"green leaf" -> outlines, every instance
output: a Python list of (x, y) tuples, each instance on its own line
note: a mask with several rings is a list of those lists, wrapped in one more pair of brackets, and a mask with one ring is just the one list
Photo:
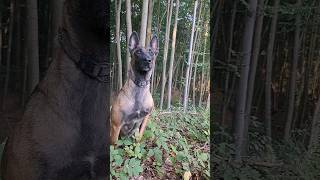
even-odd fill
[(121, 166), (122, 162), (123, 162), (123, 158), (119, 155), (116, 155), (114, 158), (116, 167), (117, 166)]
[(149, 157), (154, 156), (154, 150), (153, 149), (149, 149), (147, 156)]

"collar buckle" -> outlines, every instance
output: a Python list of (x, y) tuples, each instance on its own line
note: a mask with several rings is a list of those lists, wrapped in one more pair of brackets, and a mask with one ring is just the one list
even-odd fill
[(109, 82), (109, 77), (110, 70), (109, 72), (110, 67), (109, 63), (105, 62), (98, 63), (94, 61), (95, 57), (91, 55), (81, 55), (80, 58), (80, 60), (78, 64), (79, 68), (86, 74), (92, 78), (94, 78), (101, 82)]

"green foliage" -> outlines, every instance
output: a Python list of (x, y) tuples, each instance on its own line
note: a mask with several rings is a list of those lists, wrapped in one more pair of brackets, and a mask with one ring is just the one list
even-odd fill
[[(0, 170), (1, 168), (1, 164), (3, 152), (5, 144), (5, 142), (4, 142), (0, 144)], [(1, 170), (0, 173), (0, 180), (3, 178), (1, 178), (2, 174), (1, 176)]]
[(212, 150), (213, 151), (214, 173), (214, 179), (224, 178), (225, 180), (238, 179), (242, 180), (249, 179), (255, 180), (260, 179), (303, 179), (307, 180), (312, 179), (320, 179), (320, 150), (310, 154), (306, 149), (304, 144), (298, 141), (292, 142), (284, 142), (273, 140), (272, 145), (268, 145), (269, 139), (263, 134), (263, 125), (259, 122), (253, 121), (250, 126), (249, 139), (250, 140), (248, 156), (243, 158), (243, 163), (234, 162), (235, 147), (232, 136), (224, 129), (215, 124), (213, 132), (214, 142)]
[(209, 175), (209, 112), (201, 110), (196, 114), (181, 114), (178, 108), (177, 110), (166, 114), (158, 112), (154, 112), (150, 121), (140, 142), (136, 142), (134, 139), (125, 138), (118, 141), (117, 148), (111, 147), (111, 175), (113, 179), (127, 179), (139, 176), (150, 177), (152, 173), (156, 177), (182, 177), (183, 173), (188, 171), (208, 179)]

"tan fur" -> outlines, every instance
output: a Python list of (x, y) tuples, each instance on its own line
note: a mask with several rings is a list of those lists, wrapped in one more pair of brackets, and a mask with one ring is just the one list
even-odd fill
[[(132, 92), (135, 85), (132, 81), (133, 80), (127, 80), (125, 84), (120, 91), (116, 97), (112, 104), (111, 117), (111, 144), (115, 144), (117, 142), (122, 124), (122, 116), (120, 112), (122, 111), (126, 111), (127, 112), (131, 110), (134, 105), (135, 100)], [(153, 99), (149, 90), (144, 90), (145, 92), (145, 96), (141, 98), (143, 98), (143, 103), (145, 108), (149, 108), (153, 109), (154, 105)], [(142, 136), (144, 132), (149, 116), (148, 114), (144, 119), (141, 127), (139, 131), (140, 136)]]

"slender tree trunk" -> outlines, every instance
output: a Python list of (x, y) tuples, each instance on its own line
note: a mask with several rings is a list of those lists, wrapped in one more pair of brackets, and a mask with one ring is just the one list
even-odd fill
[[(160, 0), (158, 0), (158, 7), (159, 11), (158, 9), (157, 26), (157, 30), (158, 38), (160, 39), (161, 23), (161, 22), (160, 19), (161, 21), (160, 15), (161, 17), (160, 12), (161, 6), (160, 6), (161, 4)], [(156, 73), (155, 68), (154, 68), (153, 68), (152, 72), (151, 85), (151, 94), (155, 93), (154, 92), (154, 88), (156, 79)], [(157, 67), (156, 66), (156, 61), (154, 61), (154, 67)]]
[[(126, 19), (127, 35), (127, 39), (126, 43), (127, 41), (126, 54), (126, 72), (127, 72), (128, 72), (130, 65), (131, 58), (130, 56), (129, 47), (128, 49), (129, 45), (129, 40), (132, 33), (132, 28), (131, 15), (132, 17), (131, 8), (131, 0), (126, 0)], [(128, 76), (128, 74), (126, 73), (126, 79)]]
[(56, 53), (58, 47), (57, 45), (56, 38), (58, 31), (60, 25), (61, 25), (63, 10), (63, 5), (64, 1), (62, 0), (52, 0), (50, 1), (49, 12), (49, 23), (48, 34), (47, 51), (46, 58), (44, 64), (45, 68), (47, 69), (49, 64), (53, 57)]
[(199, 32), (198, 27), (200, 27), (201, 17), (202, 4), (200, 0), (199, 5), (200, 5), (199, 9), (198, 18), (197, 18), (198, 20), (196, 25), (194, 43), (192, 49), (192, 54), (193, 54), (191, 59), (191, 63), (189, 77), (189, 83), (187, 87), (188, 87), (188, 92), (186, 93), (190, 95), (190, 91), (192, 76), (193, 69), (194, 63), (194, 59), (196, 56), (198, 54), (193, 52), (197, 52), (199, 49), (200, 45), (199, 45), (200, 43), (198, 42), (200, 38), (199, 37)]
[[(185, 66), (184, 59), (185, 59), (183, 55), (183, 60), (181, 65), (182, 67), (181, 68), (180, 81), (179, 88), (180, 93), (181, 92), (184, 90), (181, 88), (184, 88), (183, 83), (183, 79), (184, 75), (183, 77), (184, 72), (185, 68), (184, 70)], [(181, 104), (183, 104), (183, 98), (180, 99)]]
[[(176, 89), (177, 81), (178, 81), (179, 69), (180, 69), (179, 67), (182, 59), (180, 55), (176, 62), (173, 69), (173, 75), (171, 76), (175, 77), (175, 81), (174, 79), (172, 83), (175, 84), (173, 85), (174, 87), (174, 89)], [(175, 54), (176, 58), (177, 58), (177, 57)]]
[(310, 153), (312, 153), (314, 149), (318, 147), (319, 143), (319, 138), (320, 120), (320, 97), (318, 97), (318, 101), (316, 105), (314, 113), (312, 122), (311, 133), (309, 142), (309, 146), (308, 148)]
[[(305, 81), (303, 93), (302, 103), (301, 107), (300, 119), (299, 127), (302, 128), (302, 123), (305, 117), (306, 111), (308, 104), (308, 98), (309, 92), (308, 94), (309, 88), (310, 73), (311, 65), (312, 63), (314, 58), (317, 38), (316, 39), (317, 33), (317, 28), (315, 25), (312, 29), (312, 32), (310, 49), (307, 61), (306, 62), (305, 66), (304, 81)], [(317, 21), (315, 17), (314, 22), (315, 24)]]
[(207, 98), (206, 109), (207, 110), (211, 109), (210, 108), (210, 91)]
[(175, 55), (176, 38), (177, 30), (178, 17), (179, 11), (180, 1), (178, 0), (176, 0), (176, 10), (175, 15), (174, 26), (172, 36), (172, 46), (170, 59), (169, 72), (168, 88), (168, 92), (167, 109), (170, 110), (171, 108), (171, 100), (172, 82), (173, 70), (173, 66)]
[[(299, 55), (301, 43), (301, 38), (300, 34), (301, 28), (300, 29), (301, 20), (301, 16), (299, 12), (296, 16), (296, 20), (295, 39), (293, 54), (293, 58), (291, 74), (289, 92), (289, 98), (288, 111), (286, 124), (285, 129), (285, 133), (284, 138), (287, 142), (289, 140), (291, 135), (291, 131), (293, 116), (295, 98), (296, 80), (297, 68), (299, 57), (301, 55)], [(296, 6), (299, 7), (301, 6), (301, 0), (297, 0), (297, 2)]]
[[(27, 91), (28, 69), (28, 52), (27, 54), (28, 48), (28, 43), (26, 40), (26, 39), (28, 35), (28, 31), (26, 30), (23, 31), (23, 36), (24, 40), (22, 42), (22, 55), (23, 69), (23, 73), (21, 74), (22, 84), (21, 101), (22, 107), (25, 107), (26, 101), (27, 103), (27, 98), (29, 95)], [(24, 21), (21, 21), (23, 27), (27, 27), (28, 26), (28, 22)], [(23, 16), (26, 16), (26, 8), (23, 12)]]
[(6, 101), (6, 99), (8, 92), (9, 88), (10, 72), (11, 57), (12, 43), (13, 37), (14, 19), (14, 13), (16, 2), (17, 1), (13, 0), (10, 3), (10, 14), (8, 34), (8, 44), (6, 62), (6, 71), (4, 89), (2, 106), (2, 110), (4, 110)]
[[(195, 103), (196, 99), (196, 84), (197, 72), (199, 55), (197, 52), (196, 60), (194, 66), (193, 80), (192, 85), (193, 89), (192, 87), (192, 99), (193, 107), (195, 107), (196, 101)], [(199, 49), (200, 51), (200, 48)]]
[[(237, 8), (238, 1), (236, 0), (233, 3), (232, 15), (230, 23), (230, 27), (229, 36), (230, 39), (228, 49), (228, 55), (227, 59), (226, 64), (229, 64), (231, 60), (232, 51), (233, 41), (233, 37), (235, 21), (236, 18)], [(225, 86), (224, 91), (225, 91), (223, 107), (222, 112), (222, 120), (221, 124), (224, 124), (226, 113), (229, 105), (228, 100), (230, 96), (229, 90), (229, 86), (230, 72), (228, 69), (227, 71), (225, 83)]]
[(167, 8), (169, 13), (167, 15), (166, 27), (165, 40), (164, 48), (162, 72), (162, 81), (161, 86), (160, 103), (160, 108), (162, 111), (164, 98), (164, 93), (166, 81), (166, 67), (168, 52), (169, 41), (170, 37), (170, 33), (171, 21), (173, 5), (173, 0), (168, 0), (168, 8)]
[(121, 89), (122, 85), (123, 85), (122, 72), (122, 68), (121, 51), (121, 47), (120, 30), (120, 25), (121, 1), (123, 0), (117, 0), (115, 1), (116, 9), (116, 44), (117, 50), (118, 68), (118, 90)]
[[(15, 41), (13, 44), (14, 51), (13, 55), (15, 59), (14, 61), (15, 61), (16, 66), (20, 68), (21, 66), (21, 28), (21, 0), (16, 0), (15, 10), (15, 21), (14, 30), (13, 30), (15, 33)], [(19, 82), (20, 82), (20, 71), (19, 71), (17, 72), (16, 72), (14, 77), (14, 81)], [(19, 87), (20, 84), (19, 83), (15, 83), (15, 88)]]
[[(148, 9), (148, 13), (147, 28), (147, 35), (145, 43), (146, 43), (146, 44), (150, 42), (152, 34), (152, 28), (153, 10), (154, 2), (153, 0), (149, 0)], [(156, 61), (153, 61), (153, 67), (157, 66), (156, 65)], [(154, 74), (154, 67), (152, 70), (152, 74)], [(153, 80), (153, 77), (152, 78)]]
[(207, 78), (206, 76), (207, 82), (207, 86), (206, 84), (207, 88), (206, 87), (208, 95), (207, 97), (206, 110), (209, 110), (210, 106), (210, 70), (211, 69), (207, 68)]
[(184, 90), (183, 103), (183, 108), (184, 112), (186, 112), (188, 107), (188, 96), (189, 96), (188, 92), (189, 76), (191, 63), (192, 57), (192, 50), (194, 38), (195, 27), (196, 17), (198, 2), (198, 0), (196, 0), (194, 6), (193, 21), (191, 34), (191, 38), (189, 47), (188, 60), (186, 67), (185, 84)]
[(207, 32), (208, 24), (205, 25), (204, 38), (204, 44), (202, 58), (202, 65), (201, 74), (200, 89), (200, 93), (198, 106), (201, 107), (202, 105), (203, 91), (204, 75), (204, 67), (206, 66), (204, 66), (206, 54), (207, 40)]
[(223, 6), (223, 4), (221, 0), (219, 2), (218, 0), (214, 2), (214, 7), (217, 7), (213, 9), (215, 10), (214, 13), (213, 17), (216, 17), (214, 18), (213, 19), (213, 27), (211, 31), (212, 31), (211, 39), (211, 44), (210, 48), (211, 55), (210, 53), (211, 59), (211, 61), (214, 62), (215, 60), (215, 53), (217, 41), (218, 38), (217, 37), (221, 16), (222, 13), (221, 13)]
[(254, 86), (255, 82), (256, 72), (259, 56), (261, 38), (261, 34), (263, 25), (264, 13), (264, 0), (258, 0), (257, 13), (256, 27), (255, 31), (254, 40), (253, 50), (251, 63), (250, 66), (250, 71), (248, 85), (247, 96), (246, 109), (245, 113), (244, 140), (244, 154), (246, 154), (248, 143), (248, 130), (250, 123), (251, 112), (252, 102), (254, 91)]
[(241, 161), (242, 149), (243, 151), (244, 131), (244, 120), (247, 89), (249, 70), (251, 53), (252, 47), (252, 42), (254, 31), (254, 27), (255, 23), (256, 15), (257, 0), (250, 0), (248, 6), (247, 14), (245, 22), (244, 35), (242, 41), (242, 51), (243, 55), (241, 67), (241, 72), (239, 85), (237, 102), (236, 113), (235, 115), (237, 124), (235, 128), (235, 133), (236, 131), (235, 138), (236, 148), (235, 157), (237, 161)]
[(2, 11), (0, 11), (0, 68), (2, 64), (2, 43), (3, 45), (2, 34), (3, 34), (2, 31), (3, 27), (2, 20)]
[(27, 10), (27, 35), (26, 39), (27, 43), (28, 71), (28, 96), (32, 92), (38, 83), (39, 81), (39, 48), (38, 27), (38, 5), (37, 0), (26, 0)]
[(148, 7), (149, 1), (150, 0), (143, 0), (142, 14), (141, 18), (140, 33), (140, 45), (143, 47), (145, 47), (146, 37), (147, 24), (148, 18), (148, 11), (149, 5)]
[(149, 0), (148, 14), (147, 27), (147, 34), (145, 44), (146, 42), (146, 44), (150, 42), (152, 34), (152, 27), (153, 11), (154, 2), (153, 0)]
[(272, 83), (272, 72), (274, 53), (273, 55), (274, 50), (275, 38), (277, 26), (278, 14), (279, 0), (275, 0), (274, 2), (273, 13), (273, 18), (271, 24), (268, 46), (267, 51), (267, 63), (266, 76), (265, 95), (265, 114), (266, 132), (267, 136), (271, 139), (271, 123), (272, 117), (271, 119), (272, 103), (271, 89)]

